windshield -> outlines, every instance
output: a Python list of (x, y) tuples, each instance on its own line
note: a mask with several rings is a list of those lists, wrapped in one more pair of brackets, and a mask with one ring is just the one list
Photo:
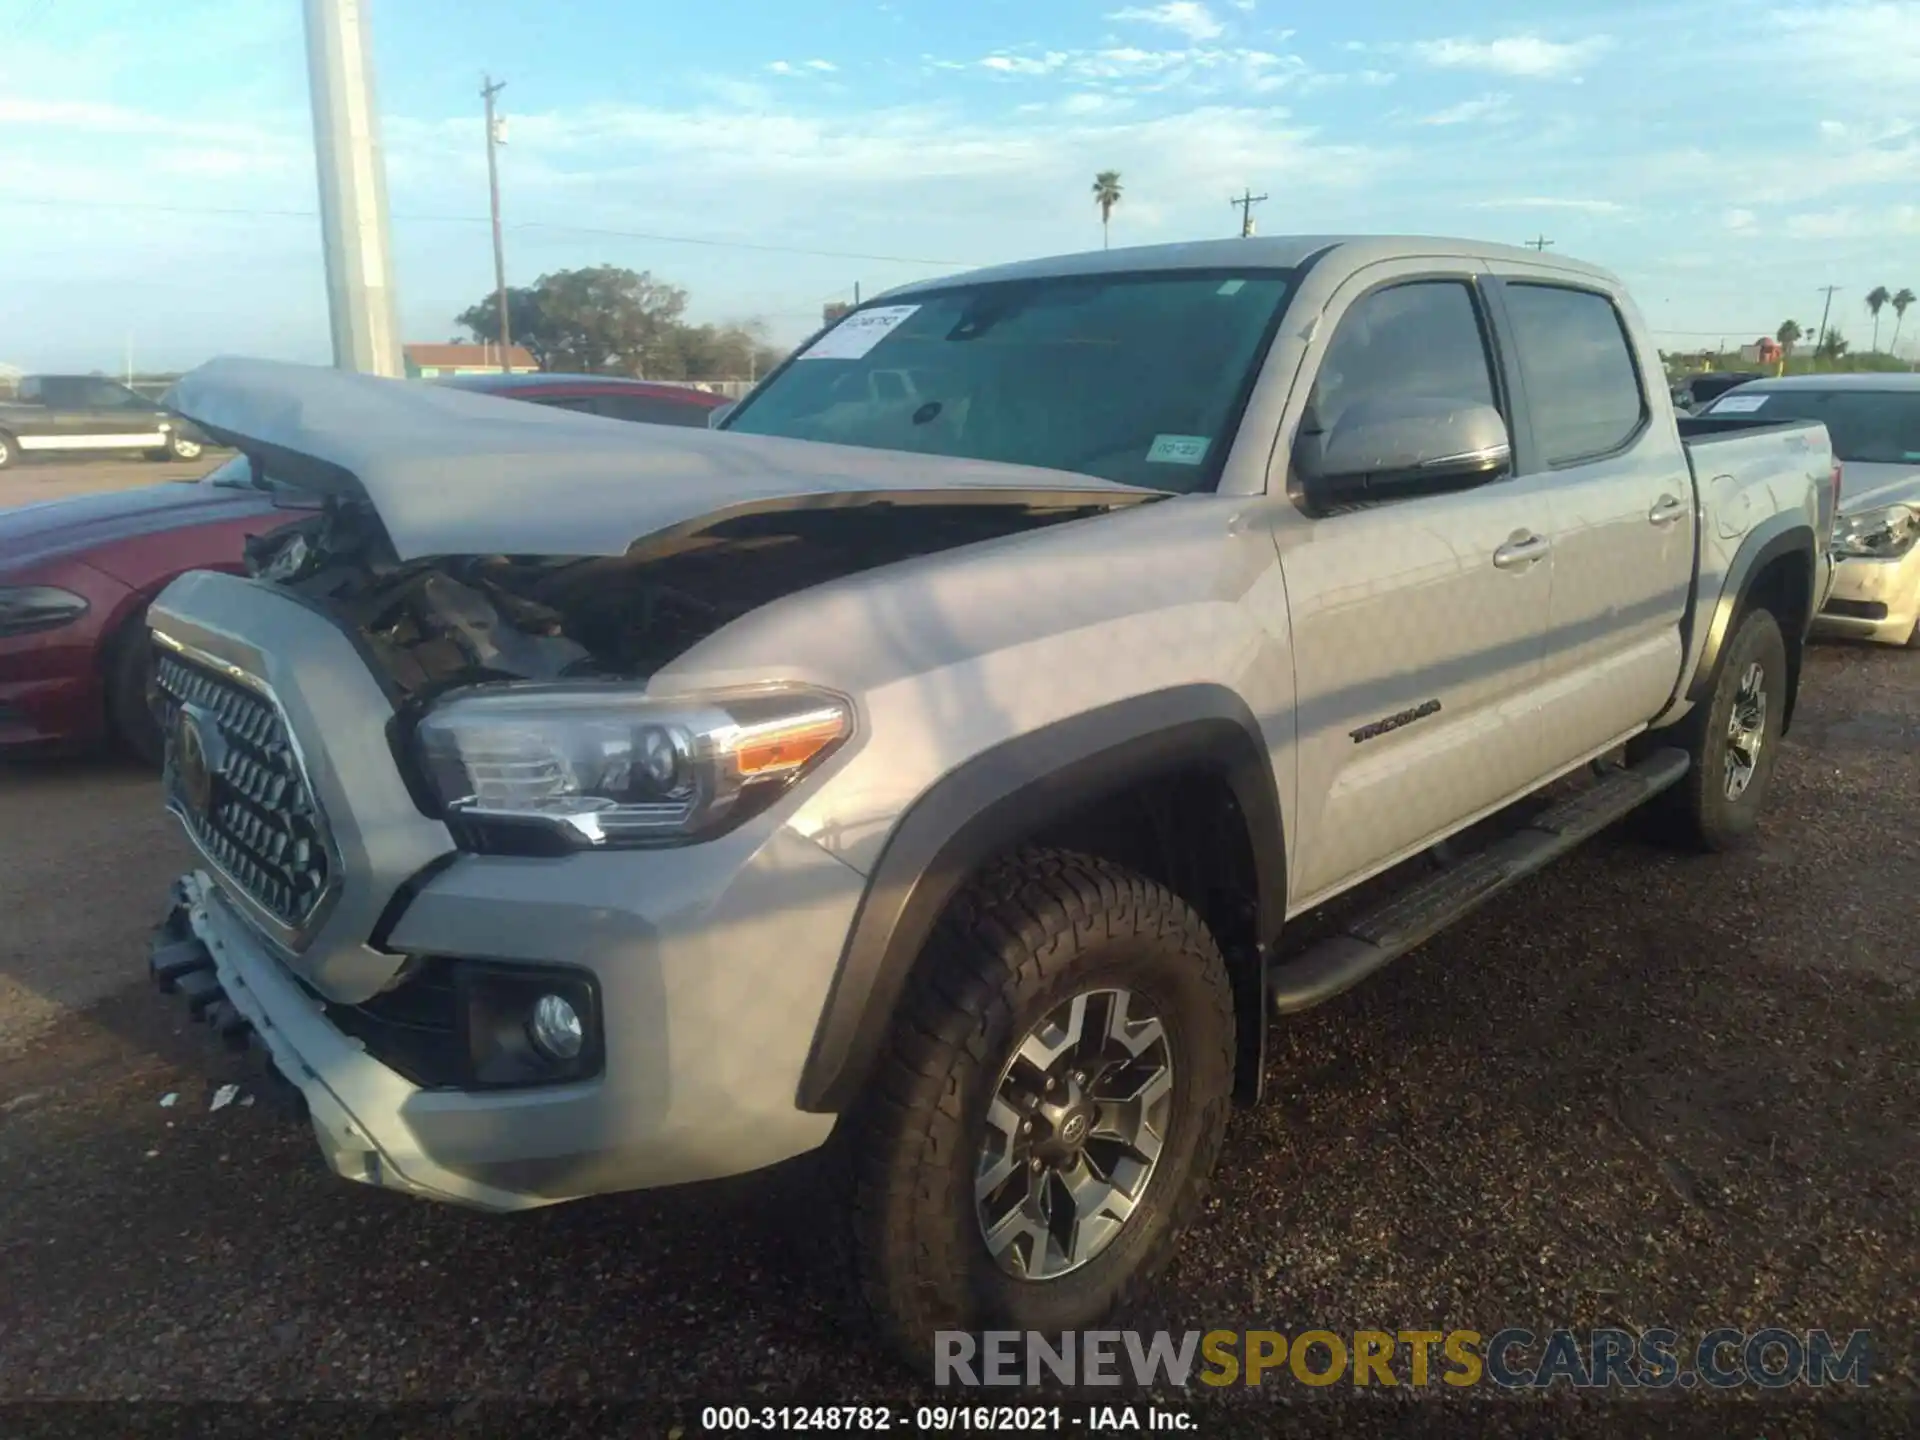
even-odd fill
[(959, 287), (853, 311), (772, 377), (728, 418), (723, 428), (739, 432), (1058, 469), (1154, 489), (1188, 492), (1212, 488), (1292, 277), (1290, 272), (1189, 273), (1066, 277)]
[(1747, 414), (1759, 419), (1821, 421), (1827, 426), (1836, 457), (1844, 463), (1920, 464), (1920, 391), (1848, 389), (1819, 390), (1781, 389), (1732, 392), (1718, 400), (1708, 413), (1714, 415)]

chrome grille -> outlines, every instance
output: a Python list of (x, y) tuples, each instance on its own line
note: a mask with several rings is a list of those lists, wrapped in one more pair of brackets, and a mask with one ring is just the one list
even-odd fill
[[(210, 859), (268, 915), (292, 931), (308, 920), (333, 884), (333, 863), (322, 818), (278, 707), (259, 690), (164, 648), (155, 651), (155, 682), (167, 732), (170, 804)], [(194, 755), (182, 754), (190, 731)]]

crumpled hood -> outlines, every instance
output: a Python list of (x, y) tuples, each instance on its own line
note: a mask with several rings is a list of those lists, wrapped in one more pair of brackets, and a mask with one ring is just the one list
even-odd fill
[(216, 359), (180, 379), (166, 403), (216, 438), (263, 460), (277, 478), (320, 493), (364, 498), (377, 513), (399, 560), (456, 554), (619, 555), (640, 539), (754, 511), (871, 503), (1133, 503), (1158, 497), (1157, 492), (1053, 470), (609, 420), (427, 383), (265, 361)]
[(200, 483), (165, 482), (130, 490), (98, 492), (0, 509), (0, 566), (18, 565), (86, 551), (119, 541), (274, 509), (271, 497), (258, 491), (216, 487)]

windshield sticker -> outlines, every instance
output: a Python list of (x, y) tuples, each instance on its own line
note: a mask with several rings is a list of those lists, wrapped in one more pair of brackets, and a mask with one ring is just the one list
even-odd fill
[(1230, 296), (1239, 292), (1246, 282), (1242, 279), (1236, 278), (1224, 282), (1215, 293), (1221, 296)]
[(1197, 465), (1201, 463), (1210, 443), (1209, 437), (1161, 434), (1155, 438), (1146, 456), (1148, 462), (1190, 465)]
[(819, 339), (798, 359), (858, 359), (864, 357), (883, 339), (919, 309), (920, 305), (899, 305), (874, 308), (849, 315)]
[(1713, 408), (1713, 413), (1719, 414), (1748, 413), (1762, 409), (1768, 397), (1764, 393), (1755, 395), (1733, 395), (1723, 398)]

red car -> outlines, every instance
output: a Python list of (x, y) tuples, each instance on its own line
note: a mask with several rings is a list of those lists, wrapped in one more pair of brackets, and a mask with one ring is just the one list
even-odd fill
[[(172, 482), (126, 491), (93, 494), (0, 510), (0, 748), (86, 748), (112, 739), (148, 762), (157, 763), (163, 746), (146, 701), (148, 652), (142, 622), (148, 601), (180, 573), (197, 568), (242, 573), (245, 538), (283, 525), (318, 503), (274, 482), (257, 489), (247, 461), (237, 456), (197, 482)], [(437, 382), (614, 418), (651, 423), (703, 426), (725, 397), (685, 387), (607, 377), (503, 374), (457, 377)]]

